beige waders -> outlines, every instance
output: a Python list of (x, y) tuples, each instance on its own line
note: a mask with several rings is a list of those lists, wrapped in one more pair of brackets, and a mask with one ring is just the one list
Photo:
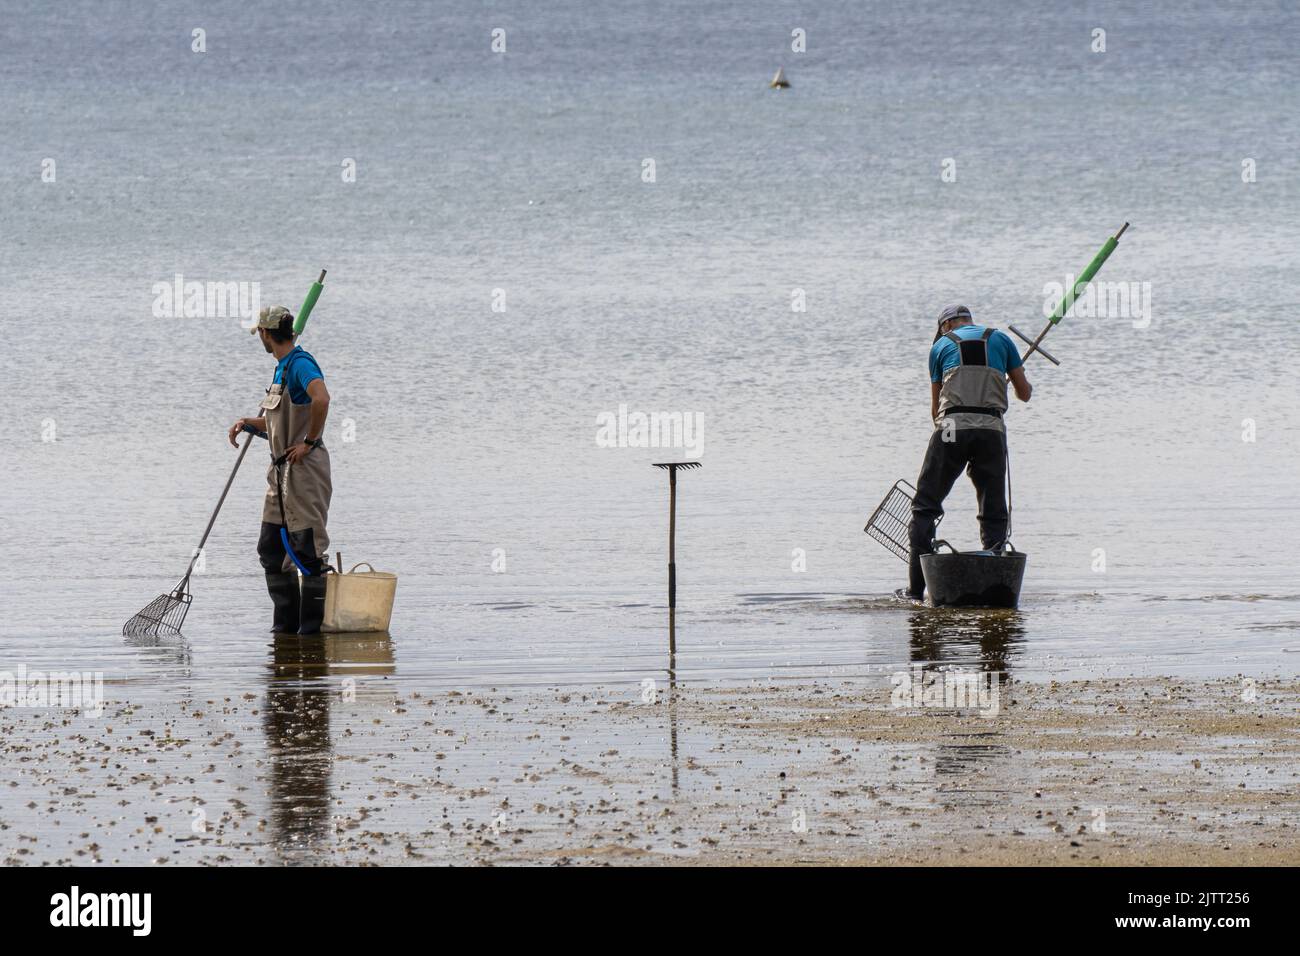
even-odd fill
[[(267, 471), (268, 488), (264, 500), (258, 550), (275, 610), (272, 631), (309, 634), (319, 631), (324, 608), (325, 586), (324, 573), (328, 548), (327, 518), (332, 491), (329, 453), (323, 445), (317, 446), (295, 464), (283, 459), (288, 449), (306, 440), (312, 404), (294, 405), (283, 382), (272, 384), (261, 406), (269, 441), (272, 462)], [(288, 531), (289, 545), (302, 567), (298, 567), (285, 547), (281, 527)], [(300, 593), (298, 577), (299, 570), (303, 571)], [(280, 378), (287, 378), (287, 364)]]

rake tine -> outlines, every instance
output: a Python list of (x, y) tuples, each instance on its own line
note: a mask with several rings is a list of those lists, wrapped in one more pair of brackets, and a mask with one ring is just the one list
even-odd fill
[(161, 595), (143, 608), (123, 626), (122, 632), (123, 636), (158, 636), (164, 633), (179, 634), (193, 597), (188, 593), (188, 575), (169, 593)]

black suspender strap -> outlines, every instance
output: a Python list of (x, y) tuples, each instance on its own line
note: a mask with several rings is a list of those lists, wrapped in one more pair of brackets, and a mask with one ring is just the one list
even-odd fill
[(994, 330), (988, 327), (979, 339), (964, 339), (956, 335), (954, 331), (946, 332), (946, 337), (955, 343), (958, 347), (960, 365), (987, 366), (987, 341)]

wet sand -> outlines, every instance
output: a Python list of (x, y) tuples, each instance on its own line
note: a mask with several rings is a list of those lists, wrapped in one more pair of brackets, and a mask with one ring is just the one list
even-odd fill
[(1259, 680), (1252, 690), (1240, 680), (1102, 679), (1064, 683), (1001, 682), (996, 715), (936, 706), (893, 706), (889, 678), (787, 683), (617, 685), (576, 690), (541, 686), (415, 692), (383, 674), (327, 675), (310, 661), (282, 661), (274, 680), (228, 698), (132, 702), (132, 683), (110, 684), (102, 718), (10, 708), (0, 713), (6, 777), (0, 811), (0, 858), (8, 865), (120, 863), (195, 864), (940, 864), (1194, 864), (1267, 865), (1300, 863), (1300, 684), (1293, 679)]

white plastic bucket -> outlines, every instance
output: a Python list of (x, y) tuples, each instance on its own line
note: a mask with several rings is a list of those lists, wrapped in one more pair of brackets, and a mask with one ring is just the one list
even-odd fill
[[(324, 616), (321, 628), (323, 632), (375, 632), (388, 631), (398, 578), (393, 573), (377, 571), (367, 562), (359, 562), (348, 573), (334, 573), (326, 575), (326, 591)], [(363, 566), (369, 569), (363, 573), (356, 570)]]

